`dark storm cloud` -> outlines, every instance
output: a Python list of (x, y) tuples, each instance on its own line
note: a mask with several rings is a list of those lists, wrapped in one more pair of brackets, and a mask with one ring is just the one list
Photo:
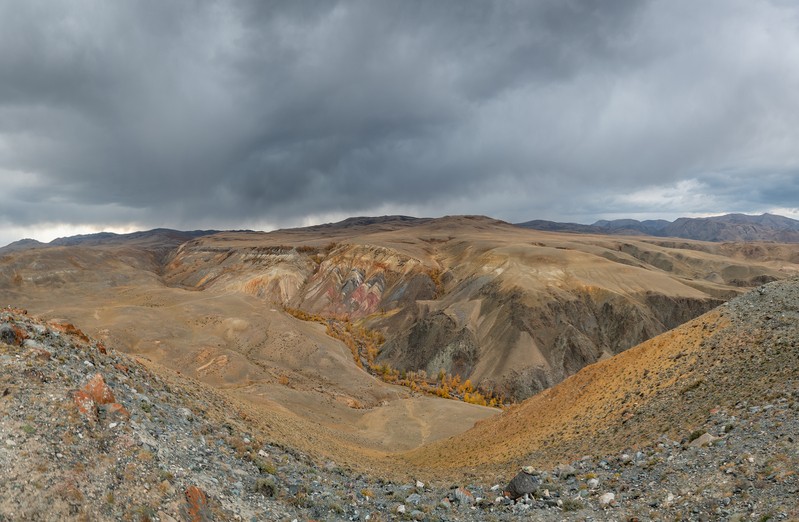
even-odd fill
[(6, 189), (0, 224), (85, 223), (228, 227), (259, 222), (294, 224), (307, 215), (357, 214), (382, 209), (428, 213), (481, 213), (518, 221), (537, 217), (590, 219), (605, 212), (646, 212), (657, 201), (661, 212), (756, 211), (776, 206), (790, 207), (797, 190), (799, 126), (799, 21), (794, 4), (774, 2), (496, 1), (221, 2), (0, 1), (0, 177)]

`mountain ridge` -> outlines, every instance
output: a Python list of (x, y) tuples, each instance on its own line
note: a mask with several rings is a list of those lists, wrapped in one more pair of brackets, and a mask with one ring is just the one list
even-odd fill
[(599, 220), (589, 226), (575, 223), (563, 223), (541, 220), (528, 221), (516, 225), (521, 227), (542, 230), (595, 234), (634, 235), (647, 235), (657, 237), (671, 237), (715, 242), (734, 241), (768, 241), (798, 243), (799, 239), (799, 221), (786, 217), (768, 213), (753, 215), (734, 213), (717, 216), (696, 218), (682, 217), (670, 222), (665, 220), (648, 220), (640, 221), (633, 219)]

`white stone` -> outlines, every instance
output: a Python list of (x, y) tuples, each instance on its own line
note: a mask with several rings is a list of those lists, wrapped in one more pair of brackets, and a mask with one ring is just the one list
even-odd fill
[(611, 492), (606, 492), (608, 493), (605, 493), (599, 497), (599, 502), (600, 506), (606, 506), (608, 505), (615, 500), (615, 494)]
[(417, 480), (416, 483), (416, 488), (417, 488), (421, 489), (425, 487), (425, 483)]
[(599, 480), (595, 478), (594, 478), (587, 480), (587, 484), (590, 489), (595, 489), (597, 488), (599, 484)]
[(396, 511), (400, 514), (404, 514), (406, 512), (406, 508), (405, 505), (401, 504), (397, 507)]

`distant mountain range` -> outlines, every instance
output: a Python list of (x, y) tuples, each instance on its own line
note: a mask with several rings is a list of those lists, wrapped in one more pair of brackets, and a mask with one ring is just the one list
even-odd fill
[(162, 245), (166, 247), (175, 247), (189, 240), (218, 232), (214, 230), (181, 231), (161, 228), (151, 230), (122, 234), (106, 232), (57, 238), (48, 243), (41, 242), (34, 239), (24, 239), (13, 242), (0, 248), (0, 256), (17, 251), (47, 247), (68, 246), (90, 246), (122, 244), (128, 245), (145, 243), (151, 246)]
[[(799, 221), (778, 215), (766, 213), (761, 215), (730, 214), (705, 218), (679, 218), (674, 221), (660, 220), (648, 220), (640, 221), (633, 219), (601, 220), (592, 224), (566, 223), (543, 220), (535, 220), (514, 224), (519, 227), (550, 232), (568, 232), (586, 234), (643, 235), (689, 239), (715, 242), (756, 241), (769, 241), (787, 243), (799, 243)], [(0, 256), (22, 250), (60, 246), (90, 246), (122, 244), (128, 245), (145, 243), (151, 246), (175, 247), (189, 240), (219, 232), (215, 230), (182, 231), (160, 228), (151, 230), (122, 234), (106, 232), (57, 238), (47, 244), (33, 239), (21, 239), (0, 248)], [(325, 232), (380, 227), (387, 231), (430, 223), (433, 219), (394, 215), (371, 217), (352, 217), (336, 223), (329, 223), (296, 229), (301, 230)], [(466, 220), (487, 220), (497, 223), (502, 222), (480, 216), (457, 216)]]
[(781, 216), (767, 213), (760, 215), (732, 214), (703, 218), (679, 218), (672, 222), (665, 220), (648, 220), (640, 221), (632, 219), (600, 220), (591, 225), (535, 220), (517, 224), (517, 226), (544, 231), (623, 235), (647, 235), (659, 237), (671, 237), (715, 242), (738, 241), (769, 241), (789, 243), (799, 243), (799, 221)]

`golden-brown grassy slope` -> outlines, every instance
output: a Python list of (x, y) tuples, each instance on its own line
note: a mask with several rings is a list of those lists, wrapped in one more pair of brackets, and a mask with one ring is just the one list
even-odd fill
[(535, 396), (497, 417), (477, 424), (473, 429), (458, 436), (426, 446), (404, 455), (408, 462), (444, 470), (482, 472), (498, 469), (508, 470), (523, 465), (544, 466), (589, 455), (608, 454), (649, 442), (663, 434), (679, 440), (705, 419), (711, 409), (728, 407), (743, 401), (761, 404), (799, 393), (799, 278), (766, 285), (688, 323), (614, 357), (587, 367), (558, 385)]

